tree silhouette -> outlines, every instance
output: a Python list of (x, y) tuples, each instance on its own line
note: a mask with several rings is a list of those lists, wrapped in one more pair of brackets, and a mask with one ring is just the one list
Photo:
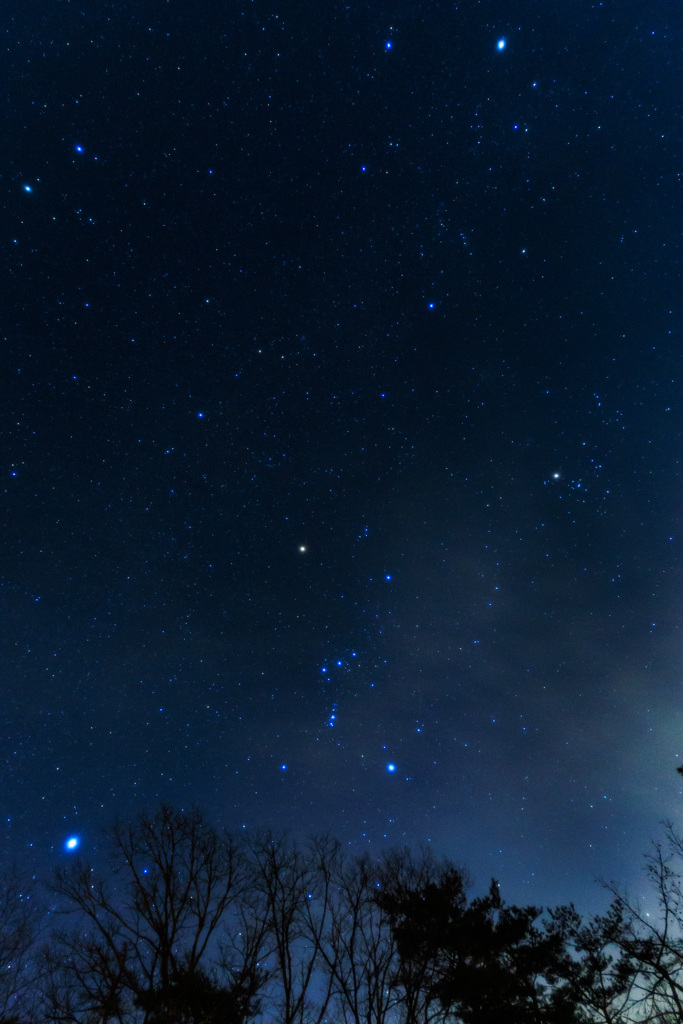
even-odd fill
[(325, 836), (312, 840), (307, 849), (302, 849), (286, 837), (266, 833), (249, 845), (254, 862), (255, 887), (261, 898), (267, 930), (268, 950), (264, 960), (271, 981), (269, 1011), (283, 1024), (323, 1024), (332, 995), (334, 974), (323, 951), (331, 921), (335, 868), (340, 856), (340, 843)]
[(350, 862), (339, 858), (334, 879), (335, 897), (332, 903), (330, 921), (326, 942), (322, 946), (326, 970), (333, 981), (332, 1018), (355, 1024), (385, 1024), (399, 1005), (399, 994), (393, 982), (396, 965), (396, 947), (387, 915), (378, 904), (376, 897), (379, 883), (376, 868), (366, 855)]
[(447, 862), (437, 862), (429, 850), (423, 850), (415, 857), (407, 849), (387, 853), (379, 869), (376, 901), (386, 914), (396, 945), (396, 962), (391, 982), (398, 993), (406, 1024), (418, 1024), (443, 1018), (444, 1012), (437, 988), (443, 967), (443, 945), (451, 915), (466, 904), (466, 890), (470, 880), (464, 871)]
[(211, 977), (199, 967), (190, 972), (180, 968), (165, 989), (153, 989), (136, 997), (136, 1005), (144, 1009), (146, 1024), (166, 1024), (170, 1021), (186, 1024), (238, 1024), (252, 1016), (252, 993), (237, 986), (222, 985), (215, 977)]
[[(452, 862), (404, 848), (376, 859), (350, 857), (338, 842), (324, 835), (305, 844), (271, 833), (236, 839), (211, 827), (198, 811), (177, 811), (165, 807), (109, 829), (110, 870), (103, 873), (79, 861), (57, 872), (52, 889), (59, 899), (49, 918), (63, 911), (72, 925), (58, 929), (38, 960), (31, 955), (36, 933), (23, 887), (6, 877), (0, 899), (0, 1024), (248, 1024), (257, 1018), (264, 1024), (639, 1024), (644, 1021), (671, 1024), (683, 1022), (683, 839), (671, 824), (646, 861), (651, 896), (634, 898), (611, 882), (612, 903), (607, 912), (584, 922), (572, 905), (553, 909), (505, 904), (495, 880), (484, 894), (471, 897), (468, 873)], [(40, 993), (39, 1010), (31, 1007), (31, 994)]]
[[(217, 833), (198, 811), (177, 812), (164, 805), (152, 816), (141, 814), (132, 824), (117, 823), (108, 835), (112, 858), (112, 874), (106, 879), (82, 862), (56, 872), (53, 890), (67, 901), (67, 908), (79, 915), (78, 929), (61, 933), (45, 957), (50, 976), (46, 999), (51, 1013), (76, 1022), (141, 1020), (148, 1024), (164, 1020), (166, 1024), (189, 1024), (201, 1020), (223, 1020), (236, 1024), (254, 1014), (260, 978), (253, 956), (236, 965), (218, 972), (209, 970), (209, 959), (218, 957), (218, 938), (229, 926), (229, 913), (233, 910), (241, 927), (249, 926), (237, 912), (241, 898), (250, 885), (249, 865), (231, 835)], [(197, 999), (203, 1016), (197, 1017), (193, 1005)]]
[(615, 939), (623, 959), (622, 974), (631, 977), (630, 1004), (640, 1015), (639, 1019), (683, 1022), (683, 838), (669, 821), (666, 825), (665, 842), (654, 842), (652, 851), (646, 858), (646, 874), (649, 884), (649, 898), (645, 900), (633, 897), (614, 883), (608, 883), (607, 888), (615, 897), (612, 913), (619, 918), (620, 927)]
[(0, 875), (0, 1024), (13, 1024), (22, 1020), (30, 1011), (37, 970), (35, 950), (38, 933), (38, 918), (35, 909), (36, 899), (32, 882), (16, 870), (9, 870)]
[(623, 910), (617, 903), (613, 903), (604, 915), (597, 915), (584, 924), (573, 907), (562, 907), (552, 913), (555, 918), (561, 918), (563, 931), (569, 937), (574, 954), (567, 966), (566, 976), (588, 1020), (596, 1024), (623, 1024), (634, 1019), (631, 1014), (635, 1007), (634, 988), (637, 972), (621, 948), (625, 922)]
[(485, 896), (468, 901), (462, 872), (450, 865), (415, 888), (388, 885), (377, 898), (388, 913), (396, 939), (399, 958), (397, 978), (406, 995), (406, 1024), (433, 1019), (454, 1019), (467, 1024), (559, 1024), (578, 1020), (578, 998), (569, 981), (570, 959), (567, 949), (568, 932), (560, 915), (538, 925), (542, 908), (505, 906), (494, 880)]

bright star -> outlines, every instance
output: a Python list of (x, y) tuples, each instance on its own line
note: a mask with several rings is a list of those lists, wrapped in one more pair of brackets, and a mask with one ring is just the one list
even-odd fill
[(308, 549), (306, 545), (303, 544), (299, 545), (298, 550), (301, 553), (306, 553)]
[(396, 770), (396, 765), (391, 762), (386, 765), (386, 771), (390, 773), (394, 773)]
[(506, 45), (506, 39), (503, 37), (498, 40), (496, 45), (498, 50), (501, 51), (505, 49)]
[(33, 190), (31, 186), (27, 184), (23, 185), (23, 190), (27, 193), (32, 193)]
[(80, 843), (80, 839), (76, 836), (71, 836), (64, 842), (65, 849), (69, 851), (73, 851), (77, 849)]

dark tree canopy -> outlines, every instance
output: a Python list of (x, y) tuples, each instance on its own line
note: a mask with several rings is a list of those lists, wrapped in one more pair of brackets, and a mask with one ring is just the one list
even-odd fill
[(328, 835), (303, 843), (271, 833), (239, 838), (213, 828), (198, 811), (180, 811), (164, 806), (108, 830), (109, 862), (97, 868), (78, 860), (56, 873), (52, 883), (51, 932), (43, 927), (44, 914), (18, 876), (6, 874), (0, 886), (0, 1024), (403, 1024), (639, 1024), (643, 1021), (673, 1024), (683, 1020), (683, 840), (672, 825), (647, 859), (650, 909), (610, 882), (612, 902), (606, 913), (584, 921), (571, 905), (552, 909), (506, 904), (494, 879), (484, 894), (471, 896), (472, 881), (459, 865), (405, 848), (376, 858), (351, 856)]
[[(541, 1021), (558, 1024), (577, 1020), (578, 999), (565, 980), (567, 971), (566, 935), (554, 920), (538, 925), (543, 908), (505, 906), (494, 880), (486, 896), (467, 901), (463, 876), (456, 869), (444, 868), (440, 877), (411, 892), (400, 887), (392, 891), (391, 880), (377, 899), (387, 912), (396, 937), (399, 957), (399, 976), (405, 985), (419, 978), (423, 1012), (437, 1002), (444, 1016), (468, 1024), (494, 1024), (503, 1019), (512, 1024), (534, 1024)], [(408, 1024), (419, 1024), (418, 1002), (413, 1000), (412, 1012), (408, 1017)]]

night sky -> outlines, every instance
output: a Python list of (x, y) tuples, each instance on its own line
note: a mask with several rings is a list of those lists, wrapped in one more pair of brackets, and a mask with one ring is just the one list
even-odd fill
[(470, 867), (479, 888), (495, 875), (509, 901), (603, 906), (597, 875), (634, 885), (658, 821), (681, 812), (681, 580), (683, 9), (666, 0), (355, 3), (341, 0), (28, 1), (5, 12), (1, 177), (2, 652), (0, 850), (40, 870), (63, 861), (69, 835), (96, 859), (99, 829), (164, 801), (199, 808), (221, 826), (334, 832), (353, 852), (424, 843)]

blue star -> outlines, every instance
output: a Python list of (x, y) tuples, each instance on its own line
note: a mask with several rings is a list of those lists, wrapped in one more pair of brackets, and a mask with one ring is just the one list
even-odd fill
[(496, 47), (498, 51), (503, 51), (506, 47), (506, 40), (504, 36), (497, 41)]
[(80, 841), (79, 837), (74, 835), (69, 837), (65, 841), (64, 846), (67, 851), (72, 852), (76, 850), (80, 846)]
[(396, 769), (396, 765), (392, 762), (388, 762), (386, 766), (386, 769), (388, 773), (395, 773)]
[(27, 193), (32, 193), (33, 190), (31, 185), (26, 184), (23, 186), (23, 190)]

